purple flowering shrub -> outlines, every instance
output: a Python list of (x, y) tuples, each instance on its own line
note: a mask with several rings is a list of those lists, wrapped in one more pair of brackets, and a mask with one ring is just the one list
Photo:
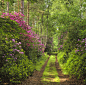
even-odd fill
[[(0, 23), (0, 81), (3, 82), (8, 82), (12, 80), (19, 80), (23, 78), (24, 80), (28, 75), (32, 75), (31, 74), (35, 68), (32, 61), (31, 62), (25, 54), (25, 51), (23, 49), (21, 45), (21, 42), (16, 40), (18, 39), (16, 38), (19, 38), (19, 32), (21, 32), (23, 32), (18, 30), (19, 28), (19, 27), (17, 28), (16, 28), (17, 27), (17, 25), (16, 24), (13, 23), (15, 22), (11, 23), (8, 19), (4, 19), (0, 18), (0, 21), (2, 21), (2, 23)], [(13, 27), (14, 27), (14, 24), (16, 26), (14, 32), (12, 29), (14, 29), (10, 27)], [(7, 26), (6, 28), (4, 24), (8, 25)], [(5, 23), (7, 22), (10, 24)], [(15, 31), (16, 29), (18, 32)], [(6, 31), (7, 30), (9, 31)], [(11, 25), (12, 24), (12, 26)]]
[[(26, 25), (25, 21), (23, 21), (22, 14), (20, 13), (8, 14), (10, 13), (3, 13), (2, 17), (4, 18), (0, 18), (0, 23), (1, 21), (0, 26), (1, 26), (0, 29), (0, 33), (1, 31), (0, 36), (0, 77), (3, 83), (4, 82), (8, 82), (14, 80), (14, 81), (16, 80), (25, 79), (28, 75), (32, 75), (31, 74), (35, 68), (33, 62), (36, 62), (36, 58), (38, 55), (42, 55), (42, 54), (44, 50), (43, 47), (44, 49), (44, 44), (41, 44), (41, 42), (38, 35), (34, 33), (31, 29), (31, 27)], [(30, 59), (32, 60), (29, 60)]]
[(18, 42), (14, 39), (10, 40), (10, 35), (5, 35), (4, 32), (2, 36), (1, 34), (2, 37), (0, 37), (1, 41), (0, 39), (0, 77), (3, 83), (4, 82), (10, 82), (12, 80), (18, 80), (27, 78), (28, 75), (31, 75), (31, 71), (32, 73), (34, 69), (34, 65), (33, 64), (28, 58), (25, 54), (25, 53), (21, 46), (21, 42)]
[(86, 38), (85, 38), (81, 40), (79, 38), (78, 40), (78, 44), (76, 44), (76, 48), (77, 47), (75, 51), (77, 54), (81, 55), (85, 53), (86, 53)]
[[(15, 12), (15, 13), (10, 13), (10, 14), (9, 13), (6, 14), (6, 13), (3, 13), (3, 15), (0, 16), (4, 18), (10, 18), (11, 20), (16, 21), (22, 29), (25, 30), (26, 32), (23, 33), (20, 33), (19, 41), (21, 41), (22, 44), (22, 48), (25, 50), (25, 53), (27, 56), (32, 58), (32, 56), (31, 55), (33, 55), (35, 57), (36, 55), (41, 55), (44, 52), (43, 49), (42, 49), (44, 46), (43, 44), (42, 45), (38, 35), (37, 34), (35, 34), (35, 32), (33, 32), (30, 26), (26, 25), (25, 21), (24, 22), (22, 17), (24, 17), (24, 15), (23, 14), (21, 14), (21, 12), (17, 13)], [(33, 55), (34, 52), (34, 55)], [(32, 54), (31, 54), (32, 53)]]

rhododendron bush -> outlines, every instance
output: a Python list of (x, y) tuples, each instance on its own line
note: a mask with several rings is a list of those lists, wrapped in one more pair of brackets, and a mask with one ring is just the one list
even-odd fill
[(8, 18), (12, 20), (17, 22), (22, 29), (26, 31), (24, 33), (20, 33), (19, 37), (20, 38), (16, 40), (19, 42), (20, 40), (23, 49), (25, 50), (25, 54), (27, 55), (29, 59), (32, 59), (34, 55), (34, 57), (41, 55), (43, 52), (42, 48), (44, 48), (44, 44), (41, 44), (41, 42), (38, 35), (36, 34), (34, 34), (36, 33), (32, 31), (31, 27), (27, 25), (23, 19), (24, 15), (20, 12), (19, 13), (15, 12), (13, 13), (2, 13), (4, 14), (0, 16), (3, 18)]
[(44, 48), (44, 45), (42, 44), (41, 43), (39, 36), (33, 32), (30, 26), (26, 25), (25, 20), (24, 22), (22, 17), (25, 16), (20, 13), (16, 13), (16, 12), (14, 13), (9, 13), (11, 14), (7, 13), (8, 14), (4, 13), (3, 14), (0, 18), (0, 81), (2, 82), (6, 82), (15, 81), (27, 78), (28, 75), (32, 75), (33, 71), (34, 73), (35, 68), (35, 64), (37, 60), (38, 59), (36, 58), (41, 56), (43, 52), (42, 48)]
[[(35, 68), (33, 62), (28, 59), (28, 56), (25, 55), (25, 51), (23, 50), (21, 46), (21, 42), (19, 42), (15, 39), (13, 38), (17, 38), (15, 37), (12, 38), (11, 34), (10, 33), (8, 34), (5, 33), (1, 24), (0, 25), (1, 25), (0, 30), (0, 81), (2, 82), (6, 82), (23, 79), (27, 78), (28, 75), (31, 75), (31, 72), (33, 72)], [(0, 20), (1, 22), (1, 18)], [(3, 20), (2, 21), (3, 23)]]

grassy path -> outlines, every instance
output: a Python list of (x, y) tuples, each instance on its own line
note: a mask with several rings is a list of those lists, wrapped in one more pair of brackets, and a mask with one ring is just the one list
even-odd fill
[[(64, 75), (62, 72), (57, 59), (57, 56), (53, 55), (49, 56), (50, 57), (46, 56), (48, 57), (44, 64), (44, 65), (41, 66), (43, 67), (38, 67), (41, 65), (40, 63), (41, 62), (42, 64), (43, 64), (44, 59), (42, 62), (40, 61), (40, 62), (38, 62), (40, 65), (36, 64), (38, 65), (37, 68), (38, 70), (34, 71), (33, 75), (28, 77), (28, 79), (27, 79), (20, 84), (12, 84), (15, 85), (82, 85), (84, 84), (80, 83), (80, 80), (78, 80), (74, 77), (70, 79), (69, 80), (69, 76), (68, 75)], [(42, 69), (39, 70), (39, 68), (40, 68)]]
[(45, 68), (44, 73), (43, 71), (43, 76), (41, 77), (41, 81), (42, 81), (46, 84), (48, 85), (48, 83), (53, 82), (55, 83), (53, 84), (58, 84), (59, 81), (60, 83), (60, 79), (59, 79), (57, 71), (55, 65), (55, 59), (56, 61), (55, 56), (53, 56), (51, 55), (46, 67)]

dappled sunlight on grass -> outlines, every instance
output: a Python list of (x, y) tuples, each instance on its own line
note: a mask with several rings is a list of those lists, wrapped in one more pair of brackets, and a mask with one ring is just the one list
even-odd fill
[(50, 58), (45, 69), (42, 77), (41, 76), (41, 81), (43, 82), (47, 81), (45, 82), (60, 82), (60, 79), (59, 79), (57, 71), (55, 65), (55, 56), (50, 56)]
[(47, 74), (45, 75), (41, 78), (41, 81), (45, 81), (56, 82), (60, 82), (60, 80), (58, 76), (58, 73), (53, 72), (55, 73), (51, 72), (44, 72)]
[(48, 77), (46, 78), (42, 78), (41, 81), (53, 82), (60, 82), (59, 77), (52, 78)]

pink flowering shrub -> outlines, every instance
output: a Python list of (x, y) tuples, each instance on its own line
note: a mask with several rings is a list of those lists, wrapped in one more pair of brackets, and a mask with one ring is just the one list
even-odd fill
[[(20, 36), (18, 40), (21, 41), (22, 45), (21, 43), (23, 49), (25, 50), (25, 54), (29, 57), (40, 55), (44, 52), (43, 51), (42, 49), (44, 46), (45, 45), (41, 44), (41, 40), (40, 42), (39, 38), (37, 34), (34, 33), (36, 32), (33, 32), (30, 26), (26, 25), (25, 20), (24, 22), (22, 17), (24, 17), (24, 15), (19, 12), (20, 13), (15, 13), (17, 12), (13, 13), (9, 13), (11, 14), (7, 13), (8, 14), (4, 13), (3, 12), (3, 16), (2, 14), (1, 17), (6, 18), (8, 18), (12, 20), (17, 22), (22, 29), (26, 31), (27, 32), (21, 33), (20, 32)], [(33, 54), (35, 55), (32, 55)]]
[[(0, 81), (3, 82), (9, 82), (13, 80), (15, 81), (18, 80), (27, 78), (28, 75), (31, 75), (31, 71), (32, 73), (34, 69), (34, 66), (32, 62), (32, 61), (29, 60), (25, 54), (25, 53), (21, 46), (21, 42), (17, 42), (14, 38), (12, 39), (10, 39), (10, 35), (6, 35), (3, 31), (3, 34), (0, 33)], [(1, 28), (0, 31), (2, 30)]]

